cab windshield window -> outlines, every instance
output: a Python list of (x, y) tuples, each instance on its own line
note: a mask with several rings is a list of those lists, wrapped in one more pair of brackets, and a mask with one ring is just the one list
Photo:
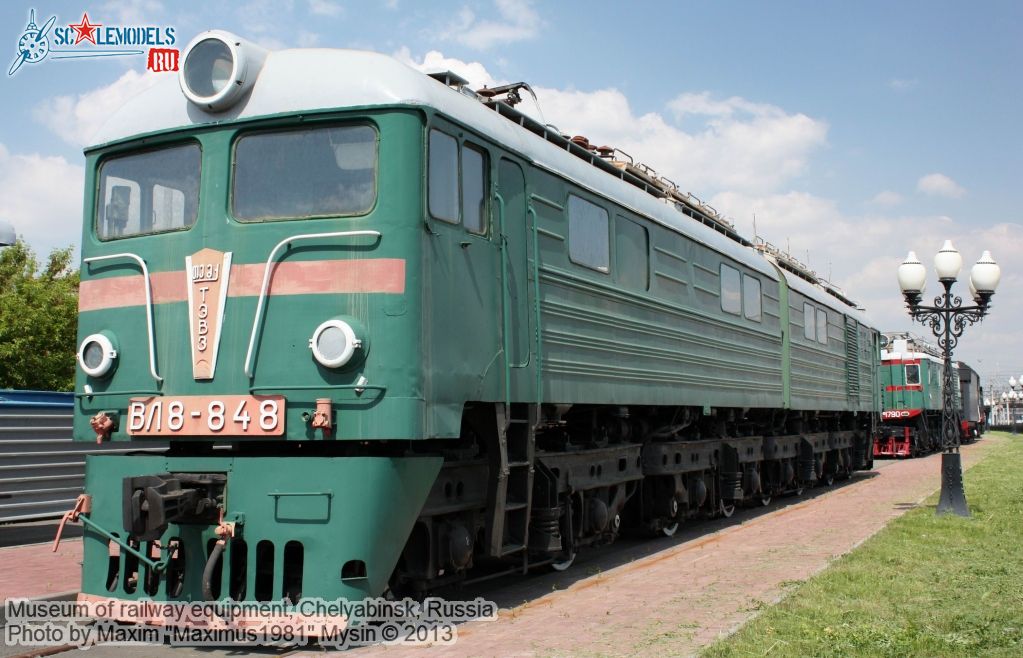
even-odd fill
[(198, 144), (191, 143), (110, 158), (101, 164), (96, 229), (101, 240), (185, 229), (193, 225), (197, 216), (201, 159), (201, 150)]
[(234, 217), (242, 221), (256, 221), (365, 214), (373, 207), (376, 198), (377, 132), (370, 126), (333, 126), (312, 129), (254, 133), (241, 137), (235, 146), (232, 209)]

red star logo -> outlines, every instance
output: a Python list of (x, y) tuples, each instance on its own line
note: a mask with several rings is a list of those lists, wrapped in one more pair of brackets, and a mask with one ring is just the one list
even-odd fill
[(77, 24), (68, 24), (77, 34), (74, 45), (77, 45), (84, 40), (89, 41), (96, 45), (95, 30), (103, 25), (97, 24), (90, 24), (87, 13), (84, 13), (81, 23)]

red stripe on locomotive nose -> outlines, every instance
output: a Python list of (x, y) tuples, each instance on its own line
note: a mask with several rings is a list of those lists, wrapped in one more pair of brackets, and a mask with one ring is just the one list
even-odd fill
[[(269, 295), (283, 295), (342, 293), (367, 293), (402, 294), (405, 290), (405, 259), (362, 259), (358, 260), (332, 260), (287, 262), (278, 264), (272, 274)], [(81, 281), (79, 295), (79, 312), (145, 305), (145, 293), (141, 274)], [(187, 282), (185, 270), (151, 273), (151, 279), (154, 304), (160, 304), (187, 301)], [(228, 297), (258, 296), (261, 288), (265, 264), (244, 264), (231, 267)]]

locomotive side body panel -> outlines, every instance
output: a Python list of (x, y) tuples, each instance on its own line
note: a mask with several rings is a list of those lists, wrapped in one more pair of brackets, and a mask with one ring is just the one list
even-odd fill
[[(782, 406), (781, 346), (777, 280), (604, 198), (541, 169), (532, 170), (531, 194), (538, 224), (540, 300), (544, 401), (558, 403), (722, 406), (773, 408)], [(590, 241), (598, 241), (596, 255), (582, 251)], [(586, 224), (586, 213), (597, 217), (593, 226)], [(721, 271), (732, 278), (723, 287)], [(722, 294), (731, 298), (722, 304)]]

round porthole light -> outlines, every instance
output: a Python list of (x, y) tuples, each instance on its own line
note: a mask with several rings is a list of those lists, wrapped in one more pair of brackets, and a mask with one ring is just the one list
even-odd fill
[(309, 343), (310, 348), (316, 361), (327, 368), (339, 368), (350, 362), (357, 348), (362, 347), (363, 342), (349, 323), (339, 319), (331, 319), (320, 324), (313, 333)]
[(116, 361), (118, 354), (113, 342), (108, 336), (98, 332), (87, 337), (82, 342), (77, 354), (78, 361), (83, 371), (90, 376), (98, 378), (107, 375), (111, 370)]
[(179, 83), (184, 94), (190, 101), (206, 110), (215, 112), (225, 110), (235, 104), (253, 85), (267, 54), (265, 50), (227, 32), (216, 30), (204, 32), (191, 41), (184, 51), (179, 76)]

